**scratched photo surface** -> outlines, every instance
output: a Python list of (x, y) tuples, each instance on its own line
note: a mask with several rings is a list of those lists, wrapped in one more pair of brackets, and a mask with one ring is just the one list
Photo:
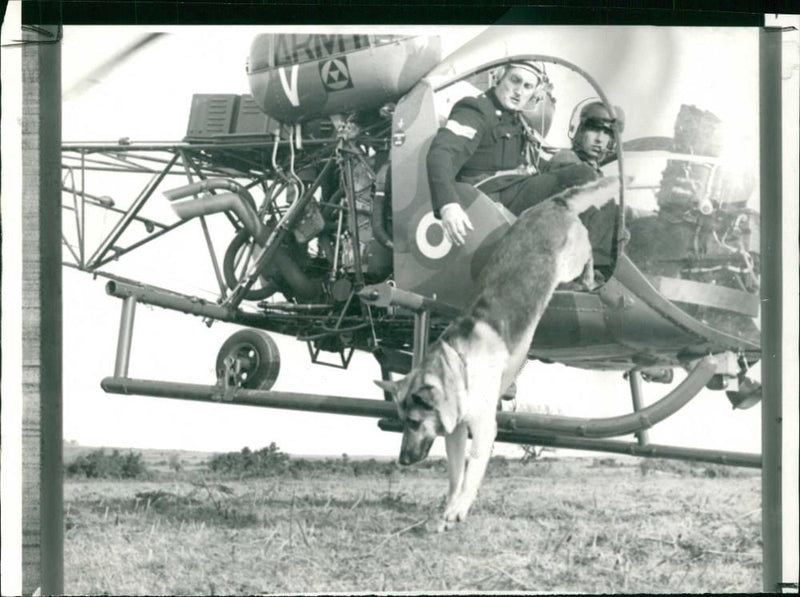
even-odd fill
[[(384, 305), (387, 282), (459, 309), (466, 306), (480, 269), (512, 219), (478, 199), (467, 207), (475, 228), (465, 247), (452, 246), (433, 213), (425, 153), (457, 101), (489, 90), (503, 59), (520, 56), (541, 65), (540, 86), (529, 116), (543, 169), (554, 154), (573, 147), (577, 107), (599, 95), (625, 115), (616, 126), (625, 178), (625, 260), (684, 316), (742, 346), (727, 366), (734, 373), (646, 432), (650, 444), (751, 454), (760, 451), (760, 408), (733, 409), (726, 388), (745, 401), (758, 380), (759, 306), (758, 33), (756, 29), (629, 27), (350, 27), (325, 28), (169, 27), (64, 27), (62, 66), (64, 357), (65, 589), (74, 594), (187, 594), (351, 591), (533, 591), (632, 592), (757, 591), (762, 584), (758, 470), (587, 452), (543, 445), (496, 443), (480, 495), (466, 523), (446, 534), (434, 532), (447, 491), (444, 441), (436, 439), (427, 460), (415, 467), (397, 466), (401, 436), (378, 428), (379, 412), (364, 416), (232, 404), (235, 384), (301, 396), (370, 399), (393, 411), (374, 381), (383, 375), (374, 348), (410, 365), (415, 321), (410, 311)], [(616, 276), (619, 210), (612, 205), (587, 222), (602, 293), (558, 292), (538, 331), (512, 400), (502, 402), (503, 413), (604, 419), (631, 413), (631, 381), (622, 374), (634, 366), (646, 369), (639, 399), (646, 407), (676, 389), (703, 354), (697, 339), (651, 319)], [(293, 223), (262, 270), (254, 263), (287, 214)], [(148, 381), (130, 395), (101, 389), (101, 380), (125, 376)], [(158, 394), (186, 392), (189, 383), (207, 398), (201, 401), (171, 400)], [(448, 317), (434, 314), (429, 323), (432, 342), (447, 325)], [(597, 165), (603, 176), (620, 175), (619, 159)], [(249, 325), (269, 330), (269, 339), (245, 332)], [(121, 364), (119, 330), (130, 333)], [(363, 302), (357, 293), (364, 286), (376, 288)], [(125, 292), (139, 297), (134, 316)]]

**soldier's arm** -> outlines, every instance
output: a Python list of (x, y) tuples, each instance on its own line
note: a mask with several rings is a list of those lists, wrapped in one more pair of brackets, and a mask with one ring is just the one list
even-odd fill
[(582, 163), (582, 162), (578, 155), (572, 149), (563, 149), (555, 154), (549, 161), (547, 166), (546, 171), (550, 171), (572, 165)]
[(469, 101), (461, 101), (454, 107), (445, 126), (439, 129), (428, 152), (427, 159), (428, 177), (434, 213), (439, 218), (441, 208), (450, 203), (459, 203), (459, 197), (455, 187), (456, 175), (477, 148), (487, 128), (487, 119), (477, 106)]

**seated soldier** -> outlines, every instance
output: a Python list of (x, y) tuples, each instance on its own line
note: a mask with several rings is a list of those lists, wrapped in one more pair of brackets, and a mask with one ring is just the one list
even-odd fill
[[(605, 105), (598, 99), (590, 99), (582, 102), (576, 106), (570, 121), (568, 135), (572, 140), (572, 149), (564, 149), (555, 154), (547, 164), (546, 173), (556, 176), (565, 169), (583, 168), (582, 172), (591, 180), (601, 177), (602, 173), (599, 168), (614, 150), (615, 144), (612, 126), (615, 121), (620, 134), (623, 130), (625, 121), (623, 112), (620, 107), (614, 105), (614, 116), (611, 115)], [(581, 220), (588, 230), (594, 254), (594, 264), (600, 271), (595, 273), (609, 273), (614, 261), (614, 239), (618, 214), (617, 205), (610, 203), (600, 209), (592, 208), (580, 215)]]
[(445, 236), (456, 245), (462, 245), (473, 226), (462, 206), (474, 186), (516, 215), (552, 195), (572, 186), (580, 185), (597, 177), (595, 169), (583, 163), (565, 164), (552, 172), (541, 174), (536, 170), (538, 143), (520, 112), (535, 95), (546, 90), (549, 85), (542, 69), (537, 64), (522, 62), (511, 64), (505, 68), (495, 86), (480, 96), (462, 99), (453, 107), (446, 125), (439, 130), (428, 152), (427, 165), (434, 214), (441, 218)]

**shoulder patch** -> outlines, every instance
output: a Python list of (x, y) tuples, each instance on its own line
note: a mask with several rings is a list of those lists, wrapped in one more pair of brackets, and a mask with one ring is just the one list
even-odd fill
[(449, 130), (453, 133), (458, 136), (464, 137), (470, 140), (474, 138), (478, 131), (474, 128), (460, 123), (452, 119), (449, 119), (444, 127)]

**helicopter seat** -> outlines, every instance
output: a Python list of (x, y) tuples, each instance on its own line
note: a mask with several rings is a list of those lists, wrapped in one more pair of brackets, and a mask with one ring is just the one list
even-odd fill
[(456, 188), (462, 200), (462, 205), (475, 228), (467, 236), (464, 246), (459, 249), (458, 261), (464, 261), (464, 265), (458, 266), (466, 268), (468, 262), (469, 278), (475, 280), (499, 241), (517, 219), (509, 210), (474, 186), (467, 183), (456, 183)]

